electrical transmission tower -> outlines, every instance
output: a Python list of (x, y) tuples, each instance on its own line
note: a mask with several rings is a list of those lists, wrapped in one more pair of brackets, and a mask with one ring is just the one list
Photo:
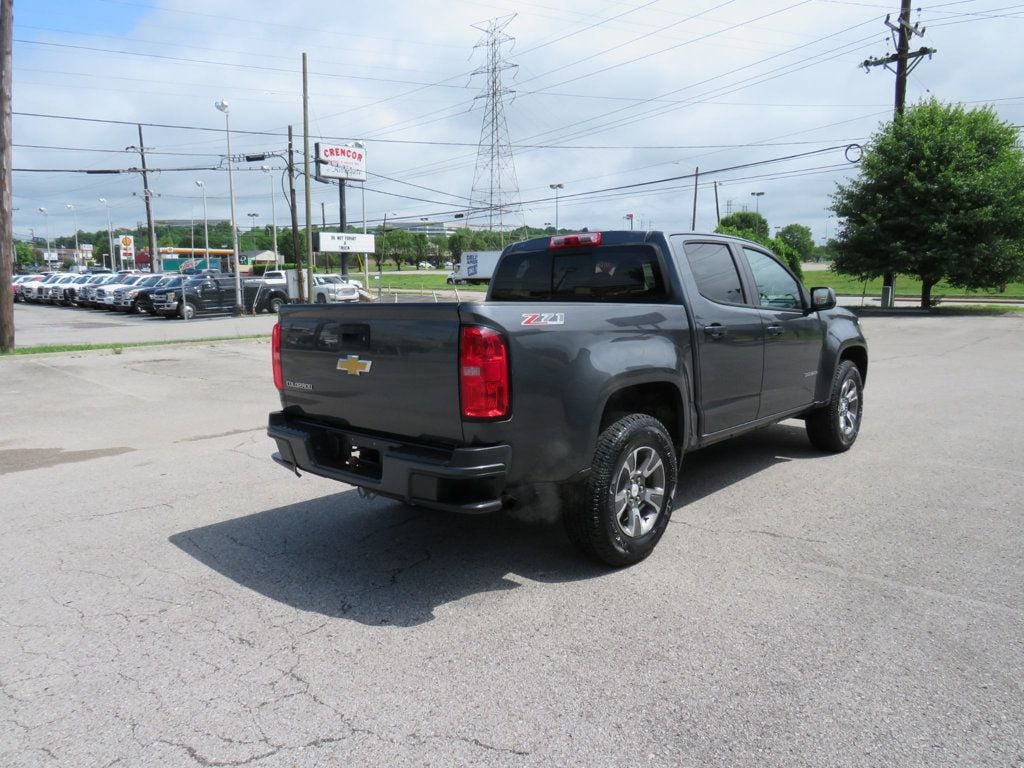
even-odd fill
[(504, 31), (514, 18), (514, 14), (472, 27), (485, 33), (485, 38), (474, 47), (486, 49), (486, 64), (472, 73), (486, 78), (482, 93), (475, 99), (484, 101), (485, 105), (471, 194), (471, 210), (466, 217), (487, 225), (490, 230), (506, 231), (505, 218), (518, 212), (519, 221), (524, 221), (520, 203), (518, 186), (505, 115), (504, 98), (514, 92), (504, 87), (502, 79), (503, 73), (518, 66), (505, 61), (502, 49), (515, 40)]

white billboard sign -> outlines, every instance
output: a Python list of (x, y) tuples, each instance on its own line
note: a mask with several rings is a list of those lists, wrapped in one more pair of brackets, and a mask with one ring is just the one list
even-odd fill
[(348, 145), (330, 145), (317, 142), (316, 147), (316, 175), (318, 179), (339, 179), (366, 182), (366, 164), (365, 149), (361, 147)]
[(370, 234), (359, 234), (319, 232), (319, 251), (333, 253), (375, 253), (375, 236)]

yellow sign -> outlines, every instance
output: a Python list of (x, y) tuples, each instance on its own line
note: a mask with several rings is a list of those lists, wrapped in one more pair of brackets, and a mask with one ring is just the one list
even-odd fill
[(134, 252), (134, 237), (129, 235), (124, 235), (120, 237), (120, 242), (121, 248), (123, 252)]

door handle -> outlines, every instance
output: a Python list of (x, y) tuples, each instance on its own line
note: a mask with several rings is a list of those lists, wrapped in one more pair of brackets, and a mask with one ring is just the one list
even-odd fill
[(766, 330), (769, 335), (775, 336), (779, 336), (783, 334), (784, 330), (782, 326), (773, 324), (766, 327)]
[(718, 339), (725, 335), (726, 331), (726, 328), (720, 324), (715, 323), (710, 325), (704, 326), (704, 334), (714, 339)]

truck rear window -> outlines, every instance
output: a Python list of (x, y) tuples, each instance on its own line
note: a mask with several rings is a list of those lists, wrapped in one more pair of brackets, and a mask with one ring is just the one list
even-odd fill
[(535, 251), (513, 252), (502, 257), (491, 283), (490, 301), (533, 301), (538, 300), (600, 302), (656, 303), (666, 300), (665, 280), (655, 249), (641, 246), (627, 246), (555, 251)]

